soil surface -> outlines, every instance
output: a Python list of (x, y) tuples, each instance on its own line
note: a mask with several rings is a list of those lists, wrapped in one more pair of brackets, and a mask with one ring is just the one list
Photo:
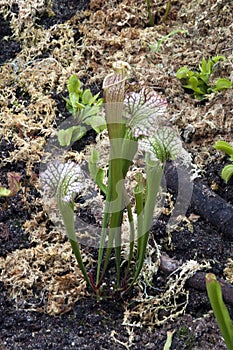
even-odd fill
[[(111, 70), (112, 62), (119, 60), (127, 61), (132, 67), (134, 81), (141, 81), (167, 98), (170, 120), (179, 131), (185, 147), (191, 155), (199, 175), (194, 181), (206, 185), (212, 196), (217, 193), (229, 205), (233, 207), (233, 180), (226, 184), (221, 178), (221, 168), (229, 163), (227, 158), (212, 147), (219, 138), (232, 142), (233, 123), (232, 88), (211, 95), (201, 101), (195, 99), (183, 89), (175, 74), (182, 65), (197, 70), (203, 56), (207, 58), (218, 55), (226, 57), (214, 68), (213, 79), (225, 77), (233, 81), (232, 71), (233, 57), (233, 23), (232, 19), (233, 5), (231, 0), (171, 1), (171, 8), (165, 19), (166, 1), (151, 1), (151, 8), (155, 26), (149, 28), (146, 2), (138, 0), (86, 1), (69, 0), (37, 1), (25, 0), (19, 2), (2, 0), (0, 10), (0, 144), (1, 165), (0, 186), (8, 187), (9, 173), (16, 172), (20, 177), (20, 190), (12, 197), (0, 197), (0, 346), (1, 350), (130, 349), (163, 349), (169, 332), (174, 332), (170, 349), (219, 350), (226, 348), (212, 312), (203, 283), (190, 284), (188, 280), (198, 272), (213, 272), (231, 288), (233, 284), (233, 244), (216, 225), (212, 225), (210, 215), (198, 213), (195, 203), (189, 206), (178, 224), (167, 230), (171, 207), (176, 204), (177, 194), (172, 189), (168, 191), (163, 211), (153, 222), (149, 248), (158, 247), (166, 262), (157, 267), (156, 256), (151, 255), (153, 271), (150, 287), (146, 285), (143, 275), (128, 294), (98, 301), (86, 286), (66, 238), (47, 215), (40, 193), (39, 174), (42, 159), (46, 154), (46, 141), (56, 135), (56, 130), (70, 115), (66, 108), (64, 98), (68, 96), (66, 85), (70, 75), (77, 74), (84, 86), (91, 89), (93, 93), (101, 92), (102, 80)], [(79, 162), (84, 159), (87, 145), (97, 145), (96, 135), (91, 129), (84, 138), (73, 145), (65, 157)], [(95, 260), (96, 253), (93, 249), (83, 248), (87, 265)], [(162, 42), (157, 52), (152, 46), (172, 31), (181, 29), (187, 31), (174, 34)], [(89, 223), (93, 221), (93, 211), (88, 207), (81, 213)], [(233, 320), (233, 300), (228, 300), (227, 306)]]

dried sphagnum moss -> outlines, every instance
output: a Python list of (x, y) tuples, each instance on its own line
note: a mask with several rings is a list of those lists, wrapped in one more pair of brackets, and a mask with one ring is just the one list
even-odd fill
[[(51, 243), (47, 246), (40, 244), (33, 248), (17, 250), (7, 255), (6, 259), (0, 258), (1, 279), (8, 290), (10, 297), (15, 300), (19, 307), (21, 305), (31, 310), (42, 311), (51, 314), (60, 314), (69, 311), (77, 300), (86, 295), (86, 283), (83, 278), (82, 274), (72, 253), (69, 242), (60, 244), (58, 243)], [(87, 257), (83, 259), (87, 263)]]
[(169, 276), (164, 291), (158, 292), (156, 296), (152, 296), (145, 294), (146, 288), (145, 289), (146, 284), (144, 282), (144, 290), (141, 297), (136, 300), (136, 305), (131, 309), (127, 307), (124, 314), (123, 324), (127, 326), (138, 327), (142, 327), (143, 325), (152, 326), (160, 326), (169, 320), (173, 320), (177, 317), (185, 312), (189, 297), (189, 293), (185, 288), (185, 282), (199, 270), (205, 269), (211, 267), (207, 262), (199, 263), (193, 260), (191, 260), (186, 262)]
[(224, 274), (226, 278), (226, 279), (229, 283), (233, 284), (233, 259), (229, 258), (227, 261), (227, 265), (225, 269), (224, 270)]

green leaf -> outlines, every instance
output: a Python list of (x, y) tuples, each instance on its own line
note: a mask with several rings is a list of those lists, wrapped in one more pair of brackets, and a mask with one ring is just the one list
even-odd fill
[(178, 79), (182, 80), (182, 86), (187, 89), (194, 91), (194, 97), (201, 99), (205, 96), (202, 95), (210, 94), (214, 92), (233, 87), (232, 86), (232, 82), (228, 79), (222, 78), (218, 79), (213, 88), (212, 85), (211, 87), (209, 80), (211, 74), (212, 74), (214, 66), (218, 61), (226, 59), (222, 56), (215, 56), (208, 59), (202, 58), (202, 62), (199, 66), (199, 71), (195, 72), (196, 71), (191, 71), (186, 67), (182, 67), (177, 71), (176, 76)]
[(202, 61), (201, 66), (199, 66), (200, 71), (203, 75), (207, 75), (209, 76), (211, 72), (211, 66), (210, 68), (211, 62), (209, 59), (207, 62), (205, 58), (203, 58)]
[(176, 73), (176, 77), (181, 80), (182, 79), (186, 79), (194, 75), (194, 72), (190, 71), (187, 67), (181, 67)]
[(72, 76), (68, 79), (68, 81), (67, 88), (69, 92), (69, 93), (73, 93), (79, 95), (81, 95), (82, 91), (81, 87), (82, 85), (81, 81), (77, 78), (78, 77), (74, 75)]
[(212, 70), (213, 62), (209, 59), (207, 62), (205, 58), (204, 59), (203, 57), (201, 66), (199, 66), (200, 72), (199, 74), (198, 72), (198, 78), (199, 78), (207, 85), (209, 85), (209, 79), (211, 72), (212, 74)]
[(0, 187), (0, 198), (2, 196), (6, 197), (10, 196), (11, 192), (12, 191), (3, 187)]
[(84, 109), (85, 107), (85, 105), (80, 102), (80, 98), (79, 95), (78, 95), (75, 93), (71, 93), (69, 94), (70, 102), (73, 108), (77, 110), (80, 109)]
[[(96, 104), (94, 105), (98, 106), (102, 106), (104, 101), (104, 99), (103, 98), (99, 98), (96, 102)], [(93, 97), (94, 98), (98, 95), (100, 94), (98, 94)]]
[(62, 129), (58, 131), (58, 140), (61, 146), (71, 146), (69, 145), (80, 139), (86, 134), (86, 128), (83, 126), (74, 126), (64, 130)]
[(221, 78), (217, 80), (213, 89), (214, 92), (218, 91), (222, 91), (222, 90), (231, 88), (232, 86), (232, 82), (228, 79), (225, 78)]
[(88, 104), (82, 112), (82, 115), (80, 119), (87, 124), (91, 125), (90, 124), (89, 122), (88, 124), (87, 118), (89, 121), (90, 117), (97, 115), (100, 111), (100, 108), (97, 106), (90, 106)]
[(224, 152), (231, 157), (233, 157), (233, 146), (231, 146), (231, 144), (227, 142), (222, 140), (218, 140), (215, 144), (214, 147), (218, 150), (220, 150)]
[(97, 106), (101, 106), (103, 103), (103, 98), (98, 99), (98, 97), (100, 93), (95, 94), (97, 95), (92, 96), (92, 97), (89, 102), (90, 106), (91, 105), (95, 104)]
[(168, 159), (172, 159), (172, 160), (176, 159), (182, 150), (182, 144), (180, 139), (177, 134), (172, 128), (164, 126), (165, 127), (159, 127), (157, 131), (152, 137), (148, 137), (147, 139), (143, 139), (140, 144), (142, 149), (150, 155), (150, 161), (153, 162), (159, 160), (164, 164)]
[(228, 350), (233, 350), (233, 325), (230, 318), (229, 313), (225, 304), (223, 301), (222, 296), (222, 292), (220, 283), (217, 280), (215, 275), (209, 272), (206, 276), (206, 286), (208, 295), (210, 302), (212, 308), (219, 327), (222, 335), (227, 346)]
[(199, 79), (201, 79), (208, 88), (209, 85), (209, 75), (208, 74), (204, 74), (200, 73), (199, 75)]
[(86, 124), (91, 126), (98, 134), (106, 128), (105, 118), (103, 116), (99, 115), (95, 115), (85, 120), (85, 122)]
[(75, 107), (74, 109), (73, 107), (70, 100), (66, 98), (63, 99), (66, 101), (66, 109), (73, 115), (77, 114), (76, 113)]
[(100, 189), (104, 194), (106, 194), (107, 188), (105, 184), (103, 182), (105, 175), (105, 174), (104, 170), (100, 168), (97, 164), (99, 160), (99, 155), (97, 150), (93, 149), (88, 164), (89, 171), (92, 177)]
[(189, 32), (187, 30), (177, 29), (170, 32), (170, 33), (164, 36), (159, 40), (158, 41), (156, 45), (149, 45), (150, 49), (155, 52), (158, 52), (160, 47), (162, 43), (166, 41), (172, 36), (178, 33), (185, 33), (185, 34)]
[(62, 129), (58, 131), (58, 140), (60, 145), (63, 146), (69, 146), (71, 141), (72, 136), (72, 132), (71, 128), (69, 128), (65, 130)]
[(85, 105), (91, 105), (90, 101), (93, 99), (93, 96), (90, 90), (91, 89), (87, 89), (83, 92), (82, 97), (82, 104)]
[(233, 164), (228, 164), (230, 165), (226, 165), (222, 170), (221, 175), (224, 181), (225, 180), (227, 184), (228, 182), (232, 176), (233, 174)]
[(198, 78), (197, 78), (194, 76), (193, 76), (189, 78), (188, 83), (187, 85), (183, 85), (184, 88), (190, 89), (194, 91), (197, 95), (204, 95), (206, 92), (202, 86), (202, 88), (200, 87)]
[(80, 102), (83, 91), (81, 88), (82, 84), (80, 80), (76, 77), (78, 76), (73, 75), (68, 79), (67, 88), (69, 92), (69, 99), (64, 99), (66, 100), (66, 104), (68, 111), (72, 113), (72, 115), (76, 115), (78, 110), (81, 109), (83, 109), (85, 106)]
[(225, 60), (225, 57), (221, 55), (216, 56), (212, 57), (212, 61), (215, 63), (219, 62), (220, 60), (223, 61)]

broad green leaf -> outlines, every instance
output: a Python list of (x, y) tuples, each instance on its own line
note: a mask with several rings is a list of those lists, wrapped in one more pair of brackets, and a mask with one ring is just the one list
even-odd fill
[(90, 117), (97, 115), (99, 113), (100, 109), (98, 106), (88, 106), (90, 105), (86, 106), (84, 110), (82, 112), (81, 120), (87, 124), (88, 124), (87, 119), (88, 119), (89, 121)]
[(58, 133), (58, 140), (60, 145), (63, 146), (69, 146), (71, 141), (72, 133), (72, 132), (71, 128), (69, 128), (65, 130), (63, 129), (59, 130)]
[(233, 156), (233, 146), (229, 143), (225, 141), (221, 140), (219, 140), (215, 143), (214, 147), (218, 150), (220, 150), (224, 152), (231, 157)]
[(176, 73), (176, 77), (179, 79), (185, 79), (190, 77), (194, 75), (194, 72), (190, 71), (187, 67), (181, 67)]
[(98, 133), (102, 131), (106, 128), (105, 118), (103, 116), (99, 115), (95, 115), (85, 120), (85, 122), (86, 124), (91, 126), (92, 128), (93, 129)]
[(70, 93), (69, 95), (70, 101), (72, 105), (72, 107), (76, 109), (76, 110), (80, 109), (84, 109), (85, 108), (84, 104), (80, 102), (79, 95), (78, 95), (74, 93)]
[(206, 69), (206, 73), (208, 74), (208, 78), (212, 72), (212, 70), (214, 63), (211, 59), (208, 59)]
[(182, 86), (185, 88), (193, 90), (194, 92), (200, 95), (204, 95), (206, 92), (207, 91), (203, 91), (198, 85), (199, 85), (198, 77), (197, 79), (195, 76), (193, 76), (189, 78), (188, 83), (188, 84)]
[(198, 78), (202, 80), (206, 85), (207, 87), (209, 84), (209, 78), (210, 74), (202, 72), (198, 74)]
[[(104, 101), (104, 99), (103, 98), (99, 98), (96, 102), (96, 104), (94, 105), (98, 106), (102, 106)], [(93, 97), (93, 98), (98, 95), (100, 94), (98, 94)]]
[(230, 165), (226, 165), (222, 170), (221, 174), (222, 178), (226, 181), (226, 183), (229, 181), (233, 174), (233, 164), (228, 164)]
[(93, 149), (88, 164), (89, 170), (92, 177), (98, 186), (104, 194), (106, 194), (107, 188), (105, 184), (103, 182), (105, 175), (105, 174), (104, 170), (100, 168), (97, 164), (99, 160), (99, 155), (97, 150)]
[(77, 94), (77, 95), (82, 93), (81, 87), (82, 85), (81, 81), (77, 78), (78, 77), (74, 75), (72, 76), (68, 79), (68, 81), (67, 88), (69, 92), (69, 93), (73, 93)]
[(215, 63), (219, 62), (220, 60), (223, 61), (225, 60), (225, 57), (221, 55), (216, 56), (212, 57), (212, 61)]
[(70, 113), (74, 116), (76, 113), (75, 107), (74, 109), (73, 107), (70, 100), (66, 98), (63, 99), (66, 101), (66, 108), (68, 111)]
[(83, 126), (74, 126), (65, 130), (61, 129), (58, 133), (58, 140), (61, 146), (69, 146), (76, 141), (82, 138), (86, 133), (86, 128)]
[(200, 67), (199, 65), (200, 71), (203, 75), (208, 75), (209, 77), (210, 71), (210, 60), (206, 61), (205, 57), (204, 59), (203, 57), (202, 62)]
[(214, 92), (224, 90), (222, 89), (227, 89), (232, 87), (232, 83), (229, 79), (223, 78), (221, 78), (217, 80), (213, 89)]
[(85, 105), (91, 105), (90, 101), (92, 100), (93, 96), (90, 90), (91, 89), (87, 89), (83, 92), (82, 97), (82, 104)]
[(212, 94), (211, 93), (232, 87), (232, 83), (229, 79), (221, 78), (217, 80), (214, 87), (211, 86), (209, 80), (211, 74), (212, 74), (214, 66), (218, 61), (226, 59), (222, 56), (215, 56), (208, 59), (203, 58), (201, 63), (199, 66), (199, 71), (191, 71), (186, 67), (182, 67), (177, 71), (176, 76), (177, 78), (185, 81), (182, 86), (186, 88), (194, 91), (194, 97), (201, 99), (205, 96), (202, 95)]
[(81, 139), (86, 134), (87, 130), (85, 126), (75, 126), (74, 128), (73, 126), (72, 134), (71, 143), (73, 143)]

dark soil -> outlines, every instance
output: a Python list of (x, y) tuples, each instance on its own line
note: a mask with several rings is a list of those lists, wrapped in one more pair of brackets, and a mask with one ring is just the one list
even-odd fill
[(1, 44), (0, 61), (0, 65), (7, 60), (15, 57), (16, 55), (20, 50), (20, 44), (17, 42), (13, 40), (5, 40), (3, 39), (7, 36), (12, 36), (12, 34), (11, 30), (9, 26), (9, 22), (4, 19), (3, 16), (0, 15), (0, 40)]
[[(189, 301), (184, 314), (166, 322), (161, 326), (149, 327), (145, 325), (141, 328), (122, 325), (125, 310), (124, 306), (136, 302), (132, 295), (125, 296), (121, 299), (108, 299), (97, 302), (94, 295), (87, 295), (77, 301), (71, 311), (57, 316), (52, 316), (45, 313), (30, 310), (30, 301), (20, 300), (16, 303), (14, 299), (10, 297), (4, 282), (0, 282), (0, 349), (5, 350), (66, 350), (77, 349), (81, 350), (128, 349), (136, 350), (147, 349), (155, 349), (162, 350), (165, 344), (168, 331), (175, 331), (170, 349), (174, 350), (211, 349), (221, 350), (226, 348), (212, 313), (206, 292), (196, 288), (186, 287), (189, 292)], [(183, 221), (172, 231), (170, 244), (167, 236), (166, 229), (167, 216), (163, 214), (154, 223), (151, 235), (161, 247), (161, 251), (181, 263), (192, 259), (201, 262), (206, 259), (211, 265), (210, 271), (216, 274), (217, 278), (223, 278), (227, 259), (233, 256), (233, 243), (224, 239), (223, 235), (216, 226), (211, 226), (205, 218), (200, 215), (196, 216), (194, 207), (189, 207), (187, 214), (192, 226)], [(33, 201), (41, 196), (38, 191), (33, 185), (32, 177), (27, 174), (25, 162), (21, 162), (9, 163), (1, 167), (1, 185), (7, 185), (7, 173), (13, 171), (20, 173), (22, 186), (27, 192), (27, 204), (22, 190), (14, 196), (9, 198), (0, 198), (0, 257), (4, 258), (10, 253), (18, 249), (33, 247), (36, 242), (31, 242), (30, 238), (23, 228), (23, 224), (41, 210), (40, 205)], [(50, 18), (43, 10), (37, 17), (36, 24), (47, 29), (57, 23), (63, 23), (71, 19), (77, 11), (88, 9), (89, 1), (75, 1), (55, 0), (51, 10), (56, 14)], [(205, 165), (202, 181), (211, 188), (227, 202), (233, 206), (233, 190), (232, 181), (226, 186), (220, 175), (223, 164), (227, 164), (227, 159), (218, 165), (215, 158)], [(6, 41), (5, 36), (11, 37), (12, 33), (8, 20), (0, 16), (0, 65), (14, 58), (21, 48), (20, 43), (11, 38)], [(63, 98), (64, 94), (53, 91), (52, 95), (58, 109), (56, 124), (68, 116)], [(10, 138), (2, 138), (0, 142), (0, 151), (1, 159), (7, 158), (17, 147)], [(95, 139), (95, 133), (91, 130), (85, 138), (73, 146), (73, 150), (78, 151), (82, 150), (86, 144), (93, 143)], [(168, 276), (160, 269), (153, 282), (155, 288), (163, 289)], [(30, 97), (25, 92), (18, 90), (18, 96), (25, 104)], [(38, 164), (34, 163), (33, 176), (38, 176)], [(227, 305), (232, 318), (233, 318), (233, 305)], [(139, 287), (134, 287), (133, 296), (137, 295)], [(75, 34), (77, 41), (81, 36), (78, 29)], [(17, 14), (16, 4), (13, 11)], [(97, 88), (92, 86), (93, 92)], [(156, 290), (151, 292), (156, 295)]]

